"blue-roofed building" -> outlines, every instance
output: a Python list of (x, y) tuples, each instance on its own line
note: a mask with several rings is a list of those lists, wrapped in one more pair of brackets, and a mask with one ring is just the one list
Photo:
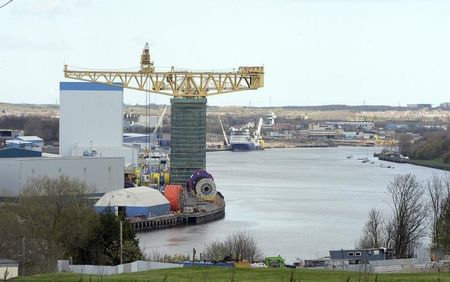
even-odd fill
[(5, 143), (5, 148), (20, 148), (30, 150), (34, 149), (33, 148), (33, 144), (34, 143), (25, 141), (17, 140), (7, 140)]
[(31, 147), (30, 149), (38, 151), (42, 151), (42, 147), (44, 146), (44, 140), (41, 138), (37, 136), (19, 136), (15, 138), (14, 139), (14, 140), (24, 142), (26, 142), (22, 144), (27, 144), (31, 143)]
[(14, 147), (10, 148), (8, 148), (0, 150), (0, 158), (23, 158), (36, 157), (40, 157), (42, 156), (42, 152), (20, 148)]

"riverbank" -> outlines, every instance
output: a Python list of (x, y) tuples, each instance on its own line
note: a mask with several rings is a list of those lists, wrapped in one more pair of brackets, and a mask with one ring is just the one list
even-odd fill
[(439, 159), (434, 159), (436, 160), (408, 160), (407, 164), (408, 163), (416, 165), (421, 166), (443, 170), (450, 171), (450, 164), (447, 164), (443, 162), (443, 161)]
[(437, 169), (443, 170), (450, 171), (450, 164), (447, 164), (442, 161), (442, 159), (424, 160), (418, 160), (410, 159), (396, 155), (388, 154), (388, 155), (381, 153), (376, 153), (375, 152), (374, 157), (376, 157), (380, 160), (391, 162), (400, 163), (405, 163), (432, 168)]

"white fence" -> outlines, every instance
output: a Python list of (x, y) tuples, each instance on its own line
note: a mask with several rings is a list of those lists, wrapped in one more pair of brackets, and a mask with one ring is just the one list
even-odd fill
[(336, 260), (330, 260), (329, 265), (327, 265), (326, 269), (341, 270), (360, 272), (383, 273), (413, 272), (429, 271), (435, 269), (443, 267), (450, 267), (450, 263), (444, 262), (432, 262), (428, 259), (423, 258), (419, 259), (415, 258), (409, 259), (393, 259), (389, 260), (369, 261), (369, 264), (358, 264), (354, 265), (348, 264), (348, 261)]
[(83, 274), (96, 275), (108, 275), (124, 273), (138, 272), (156, 269), (178, 268), (183, 266), (182, 264), (168, 263), (153, 262), (145, 261), (137, 261), (130, 263), (113, 266), (86, 265), (70, 265), (68, 261), (60, 260), (58, 263), (58, 272), (70, 272)]

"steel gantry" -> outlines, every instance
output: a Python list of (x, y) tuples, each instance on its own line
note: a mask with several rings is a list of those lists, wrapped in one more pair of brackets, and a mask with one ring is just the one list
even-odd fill
[(75, 70), (66, 65), (64, 67), (64, 76), (67, 78), (96, 83), (119, 86), (123, 88), (131, 89), (171, 96), (171, 154), (170, 170), (172, 183), (184, 184), (187, 178), (196, 170), (206, 168), (206, 107), (207, 97), (215, 95), (247, 90), (254, 90), (264, 86), (264, 70), (262, 66), (251, 67), (245, 66), (229, 72), (205, 71), (187, 71), (177, 70), (172, 66), (169, 71), (157, 71), (151, 60), (148, 44), (146, 44), (141, 55), (140, 69), (135, 71), (117, 71)]
[(237, 71), (226, 72), (206, 71), (184, 71), (176, 70), (173, 66), (168, 72), (156, 71), (150, 58), (150, 54), (148, 44), (146, 44), (141, 55), (141, 68), (137, 71), (112, 71), (78, 70), (70, 69), (68, 65), (64, 65), (64, 76), (68, 78), (85, 81), (112, 85), (119, 84), (124, 88), (160, 94), (169, 96), (178, 97), (196, 98), (247, 90), (253, 90), (264, 86), (264, 69), (262, 66), (252, 67), (245, 66), (239, 67)]

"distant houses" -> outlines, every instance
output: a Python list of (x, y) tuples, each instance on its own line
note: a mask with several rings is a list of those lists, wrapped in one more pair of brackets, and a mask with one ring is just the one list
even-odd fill
[(394, 258), (393, 251), (392, 249), (384, 248), (376, 248), (372, 249), (351, 249), (343, 250), (345, 249), (337, 250), (330, 250), (330, 260), (334, 260), (346, 263), (347, 264), (362, 264), (367, 263), (370, 261), (386, 260)]

